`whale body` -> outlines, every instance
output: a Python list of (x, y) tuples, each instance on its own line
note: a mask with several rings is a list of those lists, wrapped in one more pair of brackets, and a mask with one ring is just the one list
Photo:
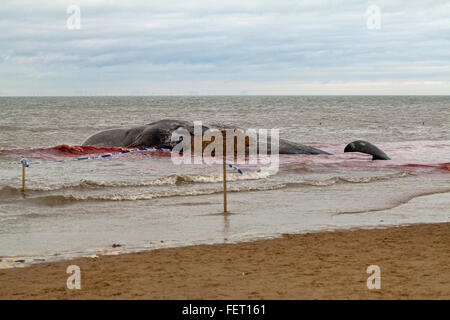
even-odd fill
[[(86, 140), (82, 145), (112, 147), (138, 148), (147, 147), (155, 147), (168, 149), (172, 150), (180, 141), (172, 141), (172, 133), (181, 128), (187, 130), (193, 138), (195, 132), (193, 123), (185, 120), (164, 119), (144, 125), (130, 128), (114, 129), (99, 132), (93, 135)], [(283, 139), (279, 139), (279, 154), (300, 154), (323, 155), (332, 155), (332, 153), (298, 143)], [(372, 160), (390, 160), (390, 157), (380, 149), (369, 142), (361, 140), (357, 140), (349, 144), (345, 147), (344, 152), (359, 152), (369, 154), (373, 156)], [(227, 129), (236, 129), (243, 130), (240, 128), (227, 126), (222, 124), (215, 124), (210, 126), (202, 126), (202, 132), (212, 129), (222, 130)], [(271, 143), (267, 143), (267, 150), (270, 154)], [(259, 136), (257, 138), (259, 143)]]
[[(113, 129), (99, 132), (88, 138), (82, 145), (113, 147), (124, 147), (128, 148), (151, 147), (167, 148), (171, 150), (179, 142), (170, 140), (173, 132), (180, 128), (187, 129), (193, 136), (194, 132), (194, 125), (192, 122), (181, 120), (165, 119), (144, 125), (131, 128), (117, 129)], [(279, 154), (316, 154), (331, 155), (331, 153), (315, 148), (283, 139), (279, 139)], [(218, 124), (210, 126), (202, 126), (202, 131), (204, 132), (209, 129), (216, 129), (220, 130), (227, 129), (241, 129)], [(267, 146), (270, 152), (270, 143)]]

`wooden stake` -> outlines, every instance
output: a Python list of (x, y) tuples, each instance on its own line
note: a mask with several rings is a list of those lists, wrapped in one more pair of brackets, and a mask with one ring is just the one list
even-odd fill
[(26, 176), (25, 178), (26, 172), (26, 165), (24, 164), (22, 164), (22, 192), (25, 193), (26, 187), (25, 188), (25, 184)]
[(223, 141), (223, 185), (224, 205), (224, 213), (227, 213), (227, 194), (226, 167), (226, 130), (224, 130), (222, 131)]

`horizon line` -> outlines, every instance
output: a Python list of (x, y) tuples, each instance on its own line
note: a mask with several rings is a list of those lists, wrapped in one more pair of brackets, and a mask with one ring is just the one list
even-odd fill
[(230, 96), (239, 97), (266, 97), (280, 96), (301, 97), (318, 97), (335, 96), (339, 97), (352, 96), (368, 96), (387, 97), (398, 96), (396, 97), (405, 96), (444, 96), (450, 96), (450, 94), (151, 94), (143, 95), (135, 94), (123, 95), (119, 94), (113, 95), (100, 94), (98, 95), (0, 95), (0, 98), (10, 98), (55, 97), (226, 97)]

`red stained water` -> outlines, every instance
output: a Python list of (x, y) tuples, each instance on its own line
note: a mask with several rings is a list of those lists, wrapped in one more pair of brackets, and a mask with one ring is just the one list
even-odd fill
[[(129, 148), (117, 147), (86, 146), (74, 145), (68, 145), (64, 144), (53, 147), (45, 148), (17, 149), (6, 149), (1, 151), (1, 155), (16, 155), (39, 159), (44, 159), (53, 160), (64, 159), (72, 157), (77, 157), (85, 155), (96, 155), (114, 153), (130, 150)], [(161, 151), (151, 151), (145, 152), (139, 152), (142, 153), (150, 153), (167, 154), (167, 152)]]
[(392, 160), (382, 160), (372, 161), (372, 156), (367, 154), (359, 153), (343, 153), (346, 144), (336, 144), (310, 143), (308, 145), (334, 153), (333, 155), (280, 155), (280, 161), (281, 165), (294, 163), (305, 164), (320, 164), (326, 166), (330, 166), (380, 168), (411, 168), (429, 170), (429, 169), (450, 170), (450, 141), (410, 141), (408, 142), (376, 143), (376, 145), (390, 156)]
[[(345, 144), (306, 143), (309, 145), (324, 150), (332, 152), (334, 155), (280, 155), (280, 166), (295, 164), (306, 165), (341, 166), (343, 167), (392, 168), (411, 168), (428, 170), (435, 169), (450, 171), (450, 142), (446, 141), (411, 141), (408, 142), (377, 143), (377, 146), (386, 152), (393, 159), (386, 161), (382, 160), (372, 161), (372, 156), (361, 153), (344, 153)], [(0, 151), (2, 155), (15, 155), (28, 157), (31, 159), (44, 159), (53, 160), (64, 159), (86, 155), (97, 155), (124, 151), (131, 149), (119, 147), (108, 147), (90, 146), (68, 145), (64, 144), (48, 148), (14, 149), (7, 149)], [(145, 151), (141, 152), (122, 155), (123, 160), (131, 156), (135, 158), (151, 155), (154, 156), (169, 156), (171, 153), (164, 151)]]
[(47, 149), (41, 149), (44, 151), (52, 151), (56, 153), (66, 154), (73, 155), (89, 154), (102, 153), (118, 152), (122, 151), (127, 150), (126, 148), (116, 147), (106, 147), (84, 146), (75, 146), (63, 144), (64, 145), (59, 145), (55, 147)]

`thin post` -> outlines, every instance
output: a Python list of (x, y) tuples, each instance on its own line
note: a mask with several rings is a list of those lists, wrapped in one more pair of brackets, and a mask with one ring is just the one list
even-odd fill
[(227, 213), (227, 191), (226, 164), (226, 130), (224, 130), (222, 131), (223, 141), (223, 185), (224, 205), (224, 213)]
[(25, 183), (26, 179), (26, 165), (24, 164), (22, 164), (22, 192), (25, 193), (26, 187)]
[(29, 166), (28, 161), (27, 159), (23, 157), (20, 162), (22, 165), (22, 191), (25, 195), (26, 187), (26, 183), (25, 185), (26, 179), (26, 167), (28, 167)]

